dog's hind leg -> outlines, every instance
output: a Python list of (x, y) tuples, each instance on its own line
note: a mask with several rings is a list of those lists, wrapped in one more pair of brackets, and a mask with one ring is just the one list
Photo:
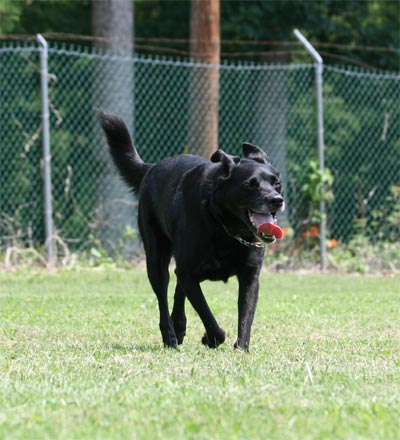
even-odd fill
[(224, 330), (219, 326), (212, 313), (208, 305), (200, 286), (199, 282), (195, 280), (184, 271), (180, 271), (177, 269), (178, 282), (183, 291), (200, 317), (206, 330), (206, 334), (202, 340), (203, 343), (211, 348), (215, 348), (219, 345), (224, 342), (226, 336)]
[(168, 266), (170, 258), (170, 255), (162, 255), (158, 254), (154, 256), (150, 254), (146, 257), (148, 276), (153, 289), (157, 297), (160, 315), (159, 326), (163, 340), (164, 346), (175, 348), (177, 347), (177, 340), (174, 327), (174, 324), (169, 313), (168, 298), (168, 289), (169, 277)]
[(182, 344), (186, 333), (186, 325), (187, 321), (185, 311), (185, 301), (186, 297), (184, 292), (178, 283), (175, 290), (173, 310), (171, 316), (173, 322), (178, 344)]
[(171, 257), (171, 250), (170, 243), (164, 235), (153, 229), (147, 228), (146, 233), (142, 234), (143, 241), (146, 253), (146, 260), (148, 277), (152, 287), (157, 297), (160, 315), (159, 326), (162, 336), (164, 346), (175, 348), (177, 347), (177, 340), (172, 319), (169, 313), (168, 297), (169, 272), (168, 268)]

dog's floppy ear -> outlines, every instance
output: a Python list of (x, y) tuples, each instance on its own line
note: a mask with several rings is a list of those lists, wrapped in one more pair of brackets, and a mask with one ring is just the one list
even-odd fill
[(262, 163), (267, 164), (271, 162), (266, 154), (262, 149), (255, 145), (248, 142), (243, 142), (242, 147), (243, 153), (245, 157), (246, 158)]
[(215, 151), (210, 158), (211, 162), (216, 163), (220, 162), (223, 168), (224, 175), (228, 176), (230, 174), (231, 170), (235, 164), (236, 164), (240, 161), (240, 157), (230, 155), (224, 152), (224, 151), (220, 149), (216, 151)]

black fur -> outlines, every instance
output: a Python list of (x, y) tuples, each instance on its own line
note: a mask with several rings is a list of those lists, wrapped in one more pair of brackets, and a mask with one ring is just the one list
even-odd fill
[[(158, 300), (160, 315), (160, 328), (164, 344), (175, 348), (183, 342), (186, 329), (185, 298), (187, 297), (201, 318), (206, 331), (202, 342), (210, 347), (216, 347), (225, 340), (225, 332), (218, 324), (208, 306), (199, 283), (206, 279), (227, 281), (229, 277), (236, 275), (239, 283), (238, 314), (238, 334), (235, 347), (244, 350), (249, 349), (250, 333), (258, 298), (259, 276), (265, 250), (260, 241), (271, 242), (273, 238), (259, 236), (248, 212), (274, 214), (283, 209), (283, 199), (278, 175), (263, 151), (255, 145), (243, 143), (244, 158), (229, 155), (220, 150), (216, 151), (211, 158), (211, 162), (198, 156), (181, 155), (165, 159), (155, 165), (143, 163), (133, 145), (127, 129), (122, 120), (110, 114), (100, 113), (99, 119), (106, 134), (112, 158), (125, 181), (139, 196), (139, 214), (138, 223), (146, 254), (148, 277)], [(172, 313), (169, 312), (167, 293), (169, 278), (168, 264), (173, 255), (175, 259), (177, 282)]]

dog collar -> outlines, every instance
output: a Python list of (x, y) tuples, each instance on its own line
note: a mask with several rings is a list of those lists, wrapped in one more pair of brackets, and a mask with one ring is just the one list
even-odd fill
[(265, 248), (265, 244), (262, 244), (264, 243), (258, 241), (256, 242), (249, 242), (245, 240), (239, 236), (233, 236), (238, 242), (248, 247)]
[(226, 233), (237, 240), (238, 242), (247, 247), (254, 247), (258, 248), (263, 249), (265, 248), (265, 244), (259, 241), (253, 242), (249, 242), (244, 239), (238, 235), (234, 235), (229, 232), (225, 225), (222, 224), (223, 227)]
[(234, 235), (230, 233), (226, 226), (221, 222), (221, 224), (226, 233), (230, 236), (236, 239), (238, 242), (247, 247), (255, 247), (260, 249), (264, 249), (266, 245), (263, 243), (259, 241), (253, 242), (249, 242), (244, 239), (238, 235)]

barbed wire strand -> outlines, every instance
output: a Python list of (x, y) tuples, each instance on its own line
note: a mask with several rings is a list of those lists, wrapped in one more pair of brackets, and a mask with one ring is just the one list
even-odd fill
[[(321, 47), (357, 51), (369, 51), (393, 53), (400, 53), (400, 48), (376, 46), (364, 46), (352, 44), (327, 43), (321, 42), (312, 42), (317, 47)], [(301, 42), (294, 41), (254, 40), (238, 40), (220, 39), (221, 45), (227, 44), (234, 45), (263, 46), (287, 46), (302, 47)], [(111, 38), (86, 35), (64, 33), (46, 32), (41, 35), (48, 39), (55, 39), (81, 41), (100, 42), (110, 42), (116, 40)], [(191, 39), (164, 38), (135, 37), (133, 41), (137, 42), (160, 43), (189, 44), (194, 41)], [(34, 40), (37, 36), (25, 34), (0, 34), (0, 39), (7, 40)], [(121, 38), (116, 41), (125, 41)]]

